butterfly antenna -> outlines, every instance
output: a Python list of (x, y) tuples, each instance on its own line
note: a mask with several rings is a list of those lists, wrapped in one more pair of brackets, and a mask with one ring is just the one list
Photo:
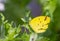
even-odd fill
[(44, 20), (44, 22), (47, 18), (47, 15)]

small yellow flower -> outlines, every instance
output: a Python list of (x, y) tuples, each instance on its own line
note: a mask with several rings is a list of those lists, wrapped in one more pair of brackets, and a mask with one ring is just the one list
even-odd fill
[(45, 32), (48, 27), (48, 25), (50, 22), (50, 17), (46, 16), (39, 16), (35, 18), (30, 21), (29, 24), (33, 30), (37, 33), (41, 33)]

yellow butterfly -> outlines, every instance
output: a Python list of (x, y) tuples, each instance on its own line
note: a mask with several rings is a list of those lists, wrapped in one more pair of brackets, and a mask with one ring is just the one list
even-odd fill
[(33, 30), (37, 33), (41, 33), (45, 32), (48, 27), (48, 25), (50, 22), (50, 17), (46, 16), (39, 16), (35, 18), (30, 21), (29, 20), (29, 24)]

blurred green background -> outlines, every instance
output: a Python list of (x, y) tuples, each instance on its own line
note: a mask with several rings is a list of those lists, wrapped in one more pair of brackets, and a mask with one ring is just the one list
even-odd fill
[[(32, 17), (33, 18), (37, 16), (39, 16), (42, 15), (43, 13), (45, 11), (43, 10), (43, 6), (44, 4), (40, 3), (41, 0), (4, 0), (4, 2), (2, 2), (4, 5), (5, 6), (5, 10), (4, 11), (0, 11), (5, 16), (5, 20), (3, 21), (1, 20), (1, 17), (0, 17), (0, 35), (1, 37), (0, 38), (4, 36), (5, 37), (5, 39), (3, 38), (2, 40), (0, 39), (0, 41), (4, 41), (5, 40), (5, 41), (24, 41), (25, 40), (25, 41), (29, 41), (30, 34), (26, 34), (28, 30), (30, 33), (29, 28), (27, 29), (27, 27), (26, 27), (26, 23), (24, 23), (24, 21), (21, 20), (21, 18), (26, 18), (28, 21), (29, 17)], [(54, 0), (50, 0), (53, 1), (53, 3), (50, 5), (52, 8), (50, 9), (51, 12), (50, 13), (53, 12), (53, 20), (55, 21), (50, 24), (50, 26), (45, 33), (42, 34), (38, 34), (41, 37), (37, 39), (37, 41), (60, 41), (60, 0), (58, 0), (56, 1), (56, 5), (55, 6), (57, 7), (56, 8), (53, 5), (54, 4)], [(23, 26), (24, 31), (21, 32), (20, 30), (22, 29), (21, 27), (22, 27), (22, 26), (19, 26), (19, 23), (20, 25), (25, 25)], [(28, 18), (26, 16), (28, 14), (27, 12), (29, 12), (30, 11), (30, 14), (29, 14)], [(43, 3), (46, 2), (47, 0), (42, 0)], [(8, 20), (8, 22), (6, 22), (6, 24), (4, 24), (6, 20)], [(15, 34), (17, 37), (14, 36)], [(53, 9), (56, 9), (53, 11)], [(2, 30), (1, 30), (1, 27), (2, 27)], [(14, 32), (11, 32), (11, 30)], [(24, 32), (24, 33), (22, 34), (22, 32)], [(12, 37), (15, 37), (15, 38), (12, 38)], [(26, 28), (24, 29), (25, 26)], [(7, 36), (6, 38), (5, 36)], [(27, 38), (25, 39), (25, 37)], [(22, 38), (23, 40), (21, 40)], [(16, 39), (16, 40), (13, 40)], [(14, 21), (12, 22), (12, 21)], [(10, 27), (8, 28), (8, 27)], [(20, 29), (18, 30), (18, 29)], [(7, 30), (5, 31), (5, 30)], [(10, 34), (10, 33), (12, 33)], [(20, 37), (20, 36), (22, 36)], [(49, 0), (48, 1), (49, 1)], [(49, 4), (48, 5), (49, 5)], [(28, 25), (27, 25), (28, 26)], [(5, 27), (5, 28), (4, 27)], [(5, 30), (4, 30), (5, 29)], [(27, 30), (26, 30), (27, 29)], [(25, 32), (24, 31), (25, 31)], [(2, 33), (2, 34), (1, 34)], [(2, 35), (2, 36), (1, 35)], [(11, 37), (10, 37), (11, 36)], [(11, 38), (11, 39), (10, 39)], [(4, 40), (3, 40), (4, 39)]]

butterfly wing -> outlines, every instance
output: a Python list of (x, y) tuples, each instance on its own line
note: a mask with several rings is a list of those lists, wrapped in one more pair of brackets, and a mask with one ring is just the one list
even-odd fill
[(48, 23), (50, 23), (50, 17), (43, 16), (39, 16), (35, 18), (30, 21), (29, 24), (33, 30), (37, 33), (40, 33), (45, 32), (48, 27)]

